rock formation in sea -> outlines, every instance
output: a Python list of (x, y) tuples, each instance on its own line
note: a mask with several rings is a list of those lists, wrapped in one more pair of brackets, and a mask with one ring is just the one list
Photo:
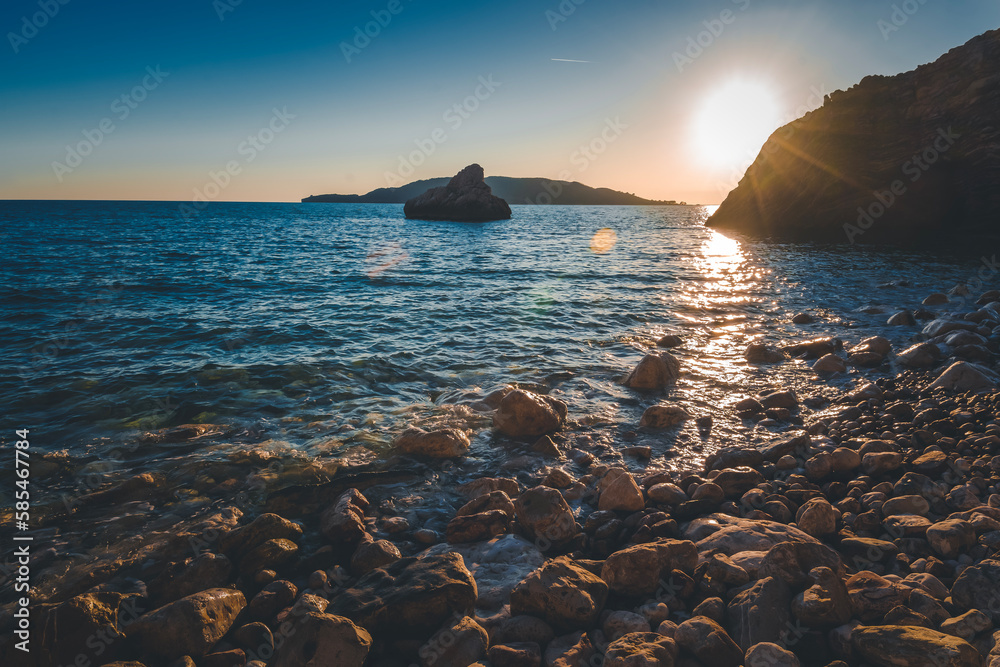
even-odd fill
[(484, 169), (476, 163), (463, 169), (444, 187), (434, 188), (406, 202), (404, 209), (405, 216), (410, 219), (439, 220), (463, 222), (481, 222), (510, 219), (512, 211), (506, 201), (493, 195), (491, 189), (485, 182)]
[(755, 161), (707, 224), (763, 236), (838, 241), (907, 243), (919, 236), (943, 234), (995, 234), (1000, 218), (1000, 47), (1000, 29), (976, 37), (933, 62), (897, 76), (868, 76), (852, 88), (827, 95), (824, 105), (774, 132)]

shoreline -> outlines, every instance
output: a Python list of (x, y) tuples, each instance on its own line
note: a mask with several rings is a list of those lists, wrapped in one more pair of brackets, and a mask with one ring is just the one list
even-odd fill
[[(1000, 561), (990, 560), (1000, 547), (1000, 399), (995, 376), (945, 362), (936, 342), (976, 363), (996, 360), (992, 329), (1000, 323), (1000, 291), (967, 317), (933, 320), (923, 331), (939, 335), (901, 351), (875, 336), (844, 351), (831, 339), (777, 349), (764, 346), (747, 354), (777, 364), (797, 353), (828, 369), (881, 366), (888, 357), (920, 367), (842, 393), (792, 434), (779, 434), (761, 448), (730, 448), (711, 454), (697, 475), (656, 471), (640, 476), (599, 463), (577, 437), (571, 449), (559, 435), (568, 417), (561, 401), (511, 388), (488, 395), (483, 401), (500, 432), (558, 460), (541, 475), (481, 478), (459, 488), (465, 504), (457, 508), (444, 533), (413, 525), (400, 515), (397, 491), (416, 495), (438, 469), (454, 468), (469, 444), (467, 435), (455, 429), (405, 432), (395, 446), (431, 462), (273, 494), (254, 519), (234, 507), (177, 529), (171, 540), (137, 546), (113, 571), (83, 573), (79, 595), (61, 602), (33, 605), (42, 644), (33, 664), (71, 664), (76, 656), (97, 652), (85, 640), (109, 624), (117, 631), (92, 664), (110, 657), (152, 667), (167, 665), (462, 665), (719, 664), (775, 665), (884, 664), (900, 654), (935, 665), (994, 664), (994, 628), (1000, 628)], [(791, 422), (801, 405), (793, 392), (777, 391), (738, 402), (740, 417)], [(680, 370), (667, 351), (647, 356), (624, 382), (638, 392), (662, 389), (675, 381)], [(160, 481), (146, 473), (95, 495), (117, 503), (155, 497)], [(692, 418), (680, 407), (662, 403), (645, 411), (641, 427), (669, 429)], [(927, 389), (941, 375), (953, 387)], [(144, 562), (153, 572), (135, 584)], [(69, 617), (83, 629), (66, 630)], [(0, 653), (11, 657), (12, 641)]]

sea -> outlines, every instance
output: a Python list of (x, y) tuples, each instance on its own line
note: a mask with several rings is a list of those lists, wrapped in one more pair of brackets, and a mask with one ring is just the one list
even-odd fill
[[(460, 481), (486, 475), (529, 476), (560, 463), (580, 476), (572, 461), (548, 461), (492, 433), (489, 415), (474, 407), (484, 396), (509, 384), (545, 393), (568, 403), (571, 424), (559, 445), (587, 449), (601, 462), (636, 470), (694, 470), (715, 449), (769, 441), (795, 425), (741, 422), (731, 408), (738, 400), (772, 388), (794, 388), (801, 396), (834, 395), (892, 370), (858, 370), (820, 381), (802, 360), (762, 367), (746, 363), (743, 352), (752, 341), (778, 345), (831, 335), (851, 344), (871, 335), (887, 335), (897, 348), (912, 342), (920, 327), (888, 327), (885, 320), (900, 309), (918, 309), (924, 296), (975, 280), (995, 248), (905, 250), (849, 244), (793, 244), (759, 241), (705, 227), (710, 206), (514, 206), (512, 220), (478, 224), (406, 220), (401, 205), (213, 203), (195, 217), (171, 202), (64, 202), (0, 201), (0, 402), (4, 407), (0, 455), (11, 459), (17, 430), (29, 429), (38, 519), (66, 514), (66, 494), (78, 499), (146, 471), (165, 476), (179, 503), (213, 503), (226, 488), (253, 487), (261, 499), (286, 485), (322, 483), (354, 470), (401, 464), (391, 442), (406, 428), (458, 427), (468, 431), (473, 445), (464, 460), (429, 464), (442, 495)], [(665, 334), (677, 334), (683, 375), (676, 386), (657, 394), (638, 394), (619, 382)], [(699, 433), (694, 423), (655, 434), (637, 428), (645, 408), (667, 401), (714, 420), (711, 434)], [(623, 454), (633, 446), (649, 446), (649, 459)], [(3, 507), (11, 509), (14, 488), (0, 488)], [(812, 325), (791, 323), (800, 311), (815, 316)]]

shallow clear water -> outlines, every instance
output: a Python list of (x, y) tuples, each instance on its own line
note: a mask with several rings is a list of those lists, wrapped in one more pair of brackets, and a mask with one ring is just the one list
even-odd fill
[[(80, 476), (97, 471), (115, 478), (140, 470), (161, 470), (180, 478), (205, 461), (236, 460), (240, 451), (296, 458), (308, 471), (296, 479), (323, 479), (344, 466), (383, 459), (394, 436), (409, 425), (451, 424), (473, 430), (473, 449), (463, 468), (471, 473), (500, 470), (512, 454), (490, 435), (489, 418), (463, 406), (508, 382), (536, 384), (569, 404), (574, 431), (608, 461), (629, 444), (653, 446), (653, 468), (692, 465), (717, 446), (769, 438), (767, 430), (737, 421), (725, 408), (760, 389), (793, 385), (810, 394), (824, 389), (801, 362), (758, 368), (743, 362), (744, 347), (753, 339), (776, 341), (835, 334), (849, 342), (880, 332), (903, 344), (916, 330), (883, 327), (896, 307), (916, 307), (924, 296), (975, 276), (979, 254), (941, 256), (847, 246), (768, 244), (724, 236), (703, 226), (707, 209), (696, 207), (515, 207), (514, 220), (476, 225), (406, 221), (397, 205), (214, 204), (198, 218), (185, 220), (171, 203), (0, 202), (0, 231), (3, 235), (0, 401), (6, 406), (3, 442), (9, 446), (14, 428), (31, 427), (35, 451), (66, 450), (77, 479), (53, 476), (46, 489), (78, 485)], [(639, 396), (616, 383), (666, 331), (684, 336), (682, 382), (663, 396)], [(693, 426), (665, 434), (633, 434), (644, 408), (666, 397), (717, 420), (713, 435), (703, 440)], [(149, 432), (188, 423), (218, 424), (220, 433), (181, 447), (151, 443)], [(790, 316), (805, 309), (820, 317), (815, 325), (792, 326)], [(909, 287), (878, 288), (882, 282), (908, 278)], [(857, 311), (868, 304), (886, 304), (882, 315)], [(838, 386), (857, 380), (854, 374), (830, 382)], [(129, 451), (124, 461), (108, 452)]]

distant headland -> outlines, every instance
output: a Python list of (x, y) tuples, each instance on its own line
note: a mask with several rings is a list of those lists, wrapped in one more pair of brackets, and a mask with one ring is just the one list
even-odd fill
[[(517, 178), (498, 176), (492, 176), (485, 179), (495, 195), (514, 205), (689, 205), (685, 203), (671, 200), (650, 200), (628, 193), (606, 188), (594, 188), (581, 183), (541, 178)], [(380, 188), (363, 195), (351, 194), (327, 194), (305, 197), (301, 201), (305, 203), (359, 203), (402, 204), (432, 188), (445, 187), (451, 179), (447, 177), (416, 181), (397, 188)]]

